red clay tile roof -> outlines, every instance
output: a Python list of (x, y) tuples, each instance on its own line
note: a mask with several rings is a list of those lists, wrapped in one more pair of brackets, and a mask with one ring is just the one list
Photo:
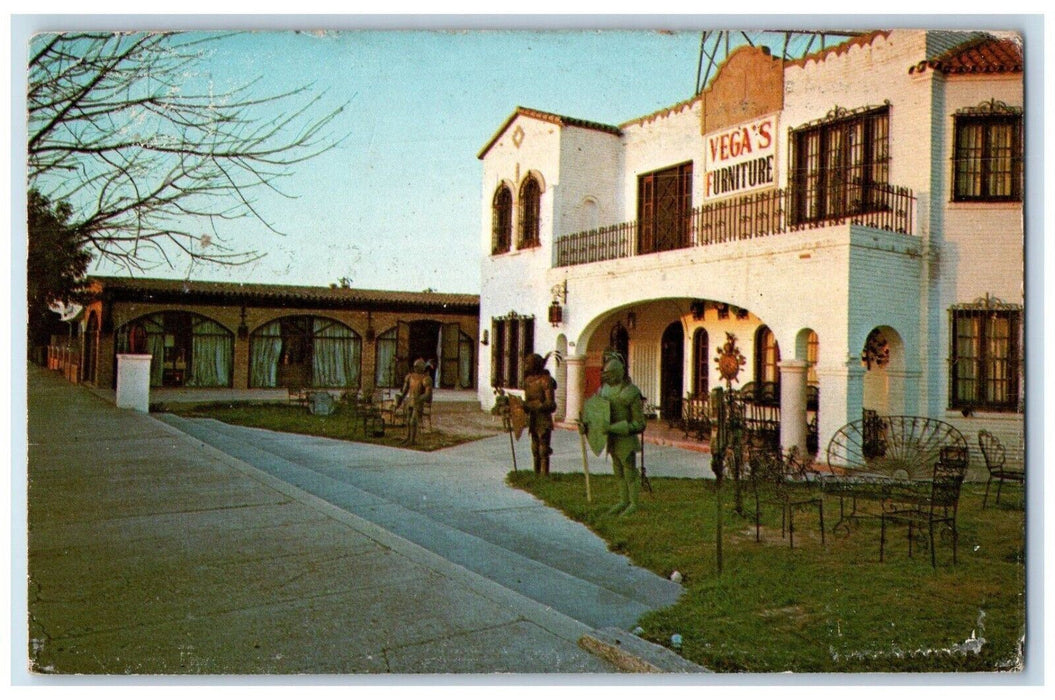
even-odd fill
[(921, 72), (929, 69), (946, 74), (1011, 73), (1019, 73), (1023, 71), (1023, 58), (1022, 49), (1018, 42), (1010, 39), (1002, 39), (988, 35), (954, 48), (932, 60), (921, 62), (910, 69), (910, 73)]
[(501, 126), (478, 154), (478, 159), (482, 159), (516, 118), (521, 115), (563, 126), (572, 126), (601, 131), (620, 136), (622, 132), (619, 127), (581, 119), (518, 106), (510, 116)]
[(187, 295), (197, 301), (206, 300), (220, 301), (236, 299), (251, 300), (279, 305), (302, 304), (322, 304), (341, 307), (368, 306), (439, 308), (479, 310), (479, 295), (319, 287), (287, 285), (250, 284), (171, 279), (92, 276), (88, 281), (98, 283), (104, 292), (140, 296), (155, 296), (167, 299), (179, 294)]

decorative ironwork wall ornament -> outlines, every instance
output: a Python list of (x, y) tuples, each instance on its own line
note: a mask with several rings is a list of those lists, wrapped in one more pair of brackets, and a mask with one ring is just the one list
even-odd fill
[(962, 108), (955, 113), (957, 116), (990, 115), (1009, 115), (1013, 116), (1022, 115), (1023, 111), (1022, 107), (1011, 106), (994, 98), (974, 106)]
[(731, 387), (732, 382), (737, 381), (740, 371), (746, 364), (746, 359), (736, 344), (737, 338), (733, 333), (726, 332), (727, 340), (719, 349), (715, 361), (720, 375), (727, 385), (727, 389)]
[(1022, 310), (1022, 305), (1018, 304), (1005, 302), (998, 297), (992, 296), (987, 293), (984, 297), (980, 297), (971, 302), (954, 304), (949, 309), (956, 310), (987, 311), (1005, 311)]
[(869, 370), (875, 365), (877, 367), (883, 367), (889, 363), (890, 353), (890, 349), (887, 340), (878, 328), (872, 330), (867, 339), (865, 345), (861, 358)]

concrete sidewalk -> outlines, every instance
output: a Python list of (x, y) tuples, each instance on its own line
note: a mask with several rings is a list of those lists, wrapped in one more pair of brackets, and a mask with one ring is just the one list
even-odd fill
[(262, 472), (150, 416), (117, 409), (94, 394), (36, 366), (28, 369), (29, 445), (28, 481), (29, 665), (35, 672), (60, 674), (471, 673), (608, 673), (617, 668), (577, 646), (591, 627), (472, 572), (301, 489)]

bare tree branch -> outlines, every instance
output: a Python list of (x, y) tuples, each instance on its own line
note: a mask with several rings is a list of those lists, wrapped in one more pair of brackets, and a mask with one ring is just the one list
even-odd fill
[(71, 202), (74, 212), (69, 225), (99, 257), (136, 271), (158, 264), (172, 265), (174, 254), (198, 262), (237, 264), (258, 260), (260, 252), (230, 250), (222, 242), (223, 223), (245, 218), (256, 220), (271, 232), (280, 232), (258, 207), (258, 193), (265, 191), (288, 197), (279, 184), (292, 174), (294, 167), (331, 149), (340, 142), (330, 131), (343, 106), (323, 113), (324, 98), (311, 84), (276, 94), (262, 94), (257, 79), (218, 91), (199, 73), (204, 55), (231, 35), (170, 33), (69, 33), (40, 35), (32, 41), (27, 93), (29, 186), (53, 202)]

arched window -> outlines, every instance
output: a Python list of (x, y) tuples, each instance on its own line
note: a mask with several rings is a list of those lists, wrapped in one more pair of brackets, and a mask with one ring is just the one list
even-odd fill
[(324, 387), (339, 388), (356, 387), (360, 386), (361, 338), (354, 330), (333, 319), (305, 315), (280, 318), (257, 329), (250, 338), (250, 386), (255, 388), (272, 387)]
[(493, 220), (492, 227), (492, 255), (508, 252), (510, 248), (512, 235), (512, 216), (513, 200), (511, 191), (507, 186), (501, 185), (494, 195), (492, 207)]
[(816, 367), (818, 362), (819, 354), (819, 339), (817, 333), (811, 330), (808, 335), (807, 340), (806, 352), (807, 372), (807, 381), (808, 385), (819, 386), (819, 380)]
[(538, 246), (540, 242), (540, 210), (541, 188), (536, 178), (529, 174), (521, 186), (520, 195), (518, 248), (528, 248)]
[(182, 311), (168, 311), (147, 315), (124, 325), (117, 333), (117, 353), (143, 353), (152, 355), (150, 375), (150, 386), (227, 387), (232, 386), (233, 344), (233, 333), (218, 323), (201, 315)]
[(775, 335), (767, 326), (763, 325), (757, 330), (755, 338), (755, 376), (756, 382), (768, 382), (779, 385), (780, 377), (779, 367), (780, 359), (780, 350)]
[(699, 396), (706, 396), (709, 390), (709, 340), (707, 331), (701, 327), (694, 332), (693, 341), (693, 365), (694, 369), (693, 380), (693, 389), (695, 394)]

